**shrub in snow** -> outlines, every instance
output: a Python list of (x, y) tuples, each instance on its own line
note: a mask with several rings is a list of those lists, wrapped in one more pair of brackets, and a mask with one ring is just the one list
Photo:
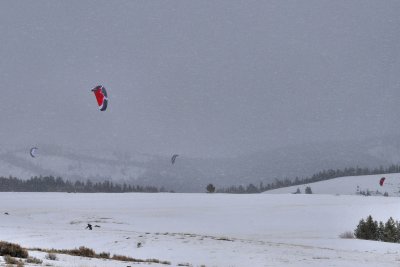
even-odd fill
[(110, 257), (110, 253), (104, 252), (103, 252), (99, 254), (99, 257), (105, 259), (109, 259)]
[(367, 196), (371, 196), (372, 194), (370, 190), (368, 189), (366, 189), (366, 191), (361, 190), (359, 193), (361, 195)]
[(37, 258), (33, 257), (29, 257), (26, 259), (26, 263), (41, 264), (42, 264), (43, 261)]
[(94, 258), (96, 255), (95, 251), (92, 249), (82, 246), (81, 245), (78, 249), (74, 249), (70, 250), (70, 255), (86, 257)]
[(22, 248), (20, 245), (2, 241), (0, 241), (0, 256), (3, 256), (8, 255), (14, 257), (22, 258), (26, 258), (28, 257), (28, 253), (26, 249)]
[(156, 259), (148, 259), (144, 260), (140, 259), (136, 259), (131, 257), (115, 254), (114, 254), (111, 259), (115, 260), (124, 261), (134, 262), (149, 263), (156, 263), (161, 264), (170, 265), (172, 264), (168, 261), (163, 261)]
[(5, 257), (4, 255), (4, 260), (6, 264), (14, 265), (14, 264), (18, 266), (24, 266), (24, 264), (21, 260), (17, 260), (17, 259), (8, 255), (6, 255)]
[(58, 259), (56, 255), (57, 254), (52, 253), (48, 253), (46, 256), (46, 259), (55, 261), (56, 260)]
[(347, 231), (339, 235), (340, 238), (345, 239), (353, 239), (354, 237), (354, 236), (353, 232), (349, 231)]

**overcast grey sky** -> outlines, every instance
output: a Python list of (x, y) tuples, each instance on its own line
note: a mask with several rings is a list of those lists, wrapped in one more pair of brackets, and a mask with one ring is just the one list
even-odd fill
[[(400, 65), (400, 1), (337, 0), (273, 1), (230, 0), (224, 1), (86, 1), (27, 1), (5, 0), (0, 2), (0, 127), (1, 146), (28, 146), (32, 144), (47, 143), (74, 147), (123, 149), (158, 154), (182, 153), (192, 156), (229, 156), (272, 147), (318, 141), (356, 139), (400, 133), (399, 113)], [(105, 112), (99, 111), (91, 89), (98, 84), (103, 84), (109, 91), (109, 109)]]

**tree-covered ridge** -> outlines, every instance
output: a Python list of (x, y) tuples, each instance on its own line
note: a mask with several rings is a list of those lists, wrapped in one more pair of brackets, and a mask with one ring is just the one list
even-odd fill
[(66, 192), (89, 193), (94, 193), (98, 192), (111, 193), (138, 192), (161, 192), (166, 191), (162, 188), (160, 189), (153, 186), (142, 186), (123, 183), (123, 184), (114, 183), (109, 181), (97, 182), (95, 183), (89, 180), (85, 182), (77, 181), (73, 182), (66, 180), (65, 182), (61, 177), (45, 176), (40, 176), (38, 177), (33, 177), (27, 180), (22, 180), (15, 177), (0, 177), (0, 192)]
[(356, 167), (357, 168), (346, 168), (342, 170), (338, 169), (335, 170), (331, 169), (322, 171), (315, 174), (310, 177), (301, 178), (297, 177), (291, 180), (292, 179), (287, 178), (283, 180), (275, 179), (275, 182), (269, 183), (265, 185), (261, 182), (258, 187), (253, 184), (245, 185), (233, 186), (226, 188), (221, 188), (216, 190), (217, 192), (222, 193), (258, 193), (270, 190), (286, 187), (311, 183), (327, 180), (340, 177), (351, 176), (358, 176), (380, 174), (396, 173), (400, 173), (400, 165), (393, 165), (385, 168), (382, 166), (373, 169)]

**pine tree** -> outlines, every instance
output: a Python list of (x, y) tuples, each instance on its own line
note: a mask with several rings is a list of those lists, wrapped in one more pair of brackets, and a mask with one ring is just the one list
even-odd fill
[(354, 233), (355, 237), (359, 239), (372, 240), (378, 240), (379, 237), (378, 222), (373, 220), (372, 216), (370, 214), (365, 222), (364, 219), (360, 220), (360, 221)]
[(370, 215), (369, 215), (366, 221), (367, 231), (367, 236), (368, 240), (378, 240), (379, 235), (378, 228), (378, 222), (373, 220), (372, 216)]
[(305, 194), (312, 194), (312, 192), (311, 187), (307, 186), (305, 189)]
[(364, 219), (361, 219), (354, 232), (354, 236), (358, 239), (367, 239), (366, 236), (366, 224)]
[(206, 190), (210, 193), (214, 193), (215, 191), (215, 186), (213, 184), (209, 184), (206, 189), (208, 189)]
[(257, 187), (252, 184), (249, 184), (246, 189), (246, 193), (257, 193), (261, 192), (257, 189)]
[(384, 237), (385, 226), (384, 225), (382, 221), (379, 222), (378, 231), (378, 239), (379, 241), (383, 241)]
[(207, 192), (210, 193), (214, 193), (215, 192), (215, 188), (213, 184), (208, 184), (206, 188)]
[(395, 243), (399, 241), (398, 239), (397, 232), (398, 232), (397, 229), (396, 224), (392, 217), (390, 217), (388, 221), (385, 224), (382, 241), (387, 242), (391, 242)]
[(396, 242), (399, 243), (400, 243), (400, 222), (398, 221), (395, 222), (396, 232)]

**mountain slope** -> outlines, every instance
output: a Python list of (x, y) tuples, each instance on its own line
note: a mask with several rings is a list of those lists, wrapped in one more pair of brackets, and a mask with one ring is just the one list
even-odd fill
[[(362, 191), (365, 192), (370, 191), (372, 195), (381, 195), (387, 192), (391, 196), (400, 196), (400, 173), (396, 173), (392, 174), (387, 174), (360, 176), (353, 176), (341, 177), (323, 181), (301, 185), (293, 186), (266, 191), (267, 194), (288, 194), (296, 192), (299, 188), (301, 193), (304, 193), (306, 187), (311, 187), (313, 194), (329, 194), (334, 195), (338, 194), (343, 195), (355, 195)], [(386, 178), (383, 186), (380, 186), (379, 182), (382, 176)]]

